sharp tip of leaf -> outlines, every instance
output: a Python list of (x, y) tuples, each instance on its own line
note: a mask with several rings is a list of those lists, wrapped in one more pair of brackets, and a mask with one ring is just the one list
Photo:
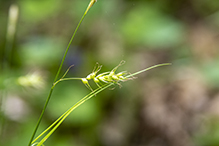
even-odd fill
[(172, 63), (163, 63), (161, 64), (157, 64), (161, 66), (168, 65), (172, 65)]
[(85, 12), (85, 16), (89, 10), (97, 1), (98, 0), (91, 0), (88, 6), (86, 11)]
[(172, 63), (165, 63), (165, 65), (172, 65)]

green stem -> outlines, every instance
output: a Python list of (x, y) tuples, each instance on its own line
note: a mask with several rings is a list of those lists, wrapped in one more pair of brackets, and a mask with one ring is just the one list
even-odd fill
[(134, 73), (127, 76), (126, 77), (126, 78), (135, 76), (136, 75), (149, 70), (154, 68), (162, 66), (171, 65), (171, 63), (162, 63), (164, 64), (159, 64), (152, 66), (140, 71)]
[[(37, 124), (30, 140), (28, 146), (30, 146), (33, 139), (35, 135), (40, 124), (45, 111), (50, 100), (53, 90), (54, 86), (55, 87), (54, 85), (58, 79), (58, 78), (60, 74), (60, 72), (64, 63), (64, 61), (66, 57), (67, 53), (74, 38), (83, 20), (87, 13), (87, 12), (89, 9), (87, 8), (85, 12), (79, 22), (70, 40), (66, 49), (63, 57), (58, 70), (54, 80), (53, 84), (51, 88), (45, 104), (40, 116), (38, 120)], [(91, 0), (90, 4), (93, 1)], [(90, 5), (89, 3), (89, 5), (88, 8)]]
[[(109, 83), (111, 84), (106, 84), (101, 87), (98, 88), (87, 95), (79, 101), (69, 109), (63, 114), (51, 125), (45, 130), (33, 141), (31, 142), (33, 143), (41, 137), (47, 132), (49, 133), (43, 138), (42, 138), (40, 142), (36, 144), (38, 145), (36, 146), (42, 146), (43, 144), (54, 132), (68, 116), (71, 112), (86, 101), (91, 98), (95, 95), (109, 87), (113, 85), (115, 83)], [(167, 65), (172, 65), (169, 63), (163, 63), (165, 64), (160, 64), (152, 66), (143, 70), (137, 72), (127, 76), (125, 77), (131, 77), (133, 76), (149, 70), (154, 68)], [(82, 79), (80, 78), (66, 78), (66, 80), (77, 79)], [(57, 81), (57, 83), (63, 80), (65, 80), (65, 78)]]
[(64, 61), (66, 57), (67, 53), (74, 38), (76, 34), (76, 33), (80, 26), (83, 20), (86, 15), (84, 12), (84, 15), (82, 17), (75, 30), (67, 47), (63, 57), (60, 65), (58, 71), (54, 80), (54, 82), (56, 82), (60, 73), (61, 70), (64, 63)]
[(70, 110), (68, 110), (54, 122), (52, 123), (54, 124), (52, 124), (45, 130), (36, 138), (32, 141), (32, 144), (37, 140), (43, 135), (50, 129), (59, 121), (61, 120), (61, 118)]
[(52, 94), (53, 90), (53, 88), (51, 88), (50, 92), (47, 99), (43, 109), (39, 118), (36, 126), (31, 138), (29, 142), (28, 146), (31, 146), (31, 143), (36, 133), (41, 121), (47, 106)]
[(53, 86), (53, 89), (56, 85), (57, 84), (62, 81), (69, 80), (81, 80), (83, 78), (62, 78), (58, 80), (54, 83), (53, 84), (52, 88)]
[[(86, 96), (79, 101), (68, 110), (59, 118), (48, 128), (43, 132), (43, 134), (47, 131), (52, 127), (55, 125), (55, 126), (38, 144), (37, 145), (37, 146), (41, 146), (54, 132), (61, 124), (68, 116), (69, 114), (79, 106), (89, 99), (91, 98), (100, 92), (113, 85), (113, 83), (110, 84), (107, 84), (102, 87), (97, 89)], [(37, 139), (39, 138), (38, 136)], [(35, 139), (34, 141), (36, 141)], [(41, 135), (42, 137), (42, 134)]]
[[(33, 143), (37, 140), (43, 135), (50, 129), (59, 121), (60, 121), (62, 117), (66, 115), (71, 109), (71, 108), (68, 110), (54, 122), (53, 123), (52, 125), (51, 125), (45, 130), (36, 138), (31, 142)], [(79, 101), (79, 102), (85, 99), (89, 96), (90, 96), (95, 93), (98, 89), (94, 90), (96, 91), (91, 92)]]

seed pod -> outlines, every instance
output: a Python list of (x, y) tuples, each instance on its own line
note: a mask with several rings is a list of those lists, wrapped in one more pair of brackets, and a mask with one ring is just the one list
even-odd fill
[(92, 91), (93, 91), (93, 90), (89, 84), (87, 79), (85, 78), (81, 78), (82, 81), (85, 86)]

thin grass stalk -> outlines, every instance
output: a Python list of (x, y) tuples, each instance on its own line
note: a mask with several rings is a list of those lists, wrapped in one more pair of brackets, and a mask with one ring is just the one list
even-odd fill
[[(100, 92), (111, 86), (115, 84), (116, 83), (108, 83), (110, 84), (106, 84), (101, 87), (98, 88), (87, 95), (79, 101), (69, 109), (63, 114), (51, 125), (36, 138), (32, 143), (32, 144), (41, 137), (47, 132), (50, 130), (50, 131), (38, 144), (37, 142), (37, 146), (42, 146), (43, 144), (54, 132), (61, 124), (69, 115), (69, 114), (79, 106), (89, 99), (91, 98)], [(162, 66), (171, 65), (170, 63), (162, 63), (164, 64), (160, 64), (149, 67), (145, 69), (129, 75), (124, 78), (134, 77), (133, 76), (149, 70), (154, 68)], [(66, 80), (73, 80), (76, 78), (66, 78)], [(57, 82), (65, 80), (65, 77), (64, 79), (61, 79)], [(53, 127), (53, 128), (51, 131), (50, 129)]]
[[(60, 121), (60, 119), (64, 116), (70, 111), (72, 107), (68, 110), (62, 115), (54, 122), (53, 123), (52, 125), (51, 125), (45, 130), (36, 138), (31, 142), (33, 143), (37, 140), (43, 135), (50, 129), (59, 121)], [(93, 92), (91, 92), (79, 101), (78, 102), (78, 103), (83, 101), (84, 100), (89, 96), (95, 93), (98, 89), (94, 90)]]
[(74, 38), (82, 22), (88, 11), (93, 5), (96, 1), (92, 0), (91, 0), (85, 12), (79, 22), (70, 40), (66, 49), (63, 57), (58, 70), (56, 74), (55, 78), (53, 82), (53, 84), (51, 88), (48, 96), (42, 111), (37, 123), (35, 129), (29, 142), (28, 146), (30, 146), (33, 139), (41, 122), (41, 121), (46, 109), (51, 97), (54, 87), (54, 83), (57, 81), (60, 74), (60, 72), (64, 63), (67, 53)]
[[(71, 112), (75, 110), (75, 109), (86, 101), (88, 100), (97, 94), (109, 87), (113, 85), (115, 83), (110, 83), (112, 84), (107, 84), (100, 88), (98, 88), (83, 98), (74, 105), (61, 116), (60, 117), (60, 118), (55, 121), (52, 125), (54, 126), (55, 124), (55, 126), (40, 142), (36, 145), (38, 146), (42, 146), (43, 144), (54, 132), (62, 123), (69, 115)], [(43, 133), (46, 133), (49, 129), (50, 128), (46, 129)], [(36, 141), (35, 139), (34, 141)], [(51, 129), (51, 126), (50, 127)]]
[(164, 64), (160, 64), (154, 65), (152, 66), (142, 70), (134, 73), (126, 76), (126, 78), (132, 77), (136, 75), (144, 72), (152, 69), (158, 67), (162, 66), (171, 65), (171, 63), (162, 63)]

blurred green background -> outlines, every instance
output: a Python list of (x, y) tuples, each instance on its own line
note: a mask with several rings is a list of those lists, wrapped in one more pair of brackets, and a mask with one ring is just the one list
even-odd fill
[[(74, 64), (67, 77), (85, 77), (93, 71), (96, 61), (103, 65), (101, 72), (108, 71), (118, 65), (121, 60), (127, 61), (123, 66), (119, 67), (118, 71), (127, 71), (132, 73), (156, 64), (169, 62), (173, 65), (154, 69), (140, 75), (134, 80), (122, 83), (122, 88), (116, 87), (112, 90), (106, 90), (85, 103), (73, 112), (45, 144), (47, 146), (187, 146), (219, 146), (219, 0), (99, 0), (89, 12), (83, 22), (69, 51), (63, 67), (62, 74), (70, 65)], [(75, 28), (90, 0), (0, 0), (0, 114), (0, 146), (22, 146), (27, 145), (37, 122), (65, 49)], [(80, 81), (65, 81), (56, 86), (54, 92), (39, 129), (38, 134), (76, 102), (90, 92)], [(10, 20), (9, 13), (9, 8), (15, 17)], [(91, 83), (93, 89), (96, 85)]]

